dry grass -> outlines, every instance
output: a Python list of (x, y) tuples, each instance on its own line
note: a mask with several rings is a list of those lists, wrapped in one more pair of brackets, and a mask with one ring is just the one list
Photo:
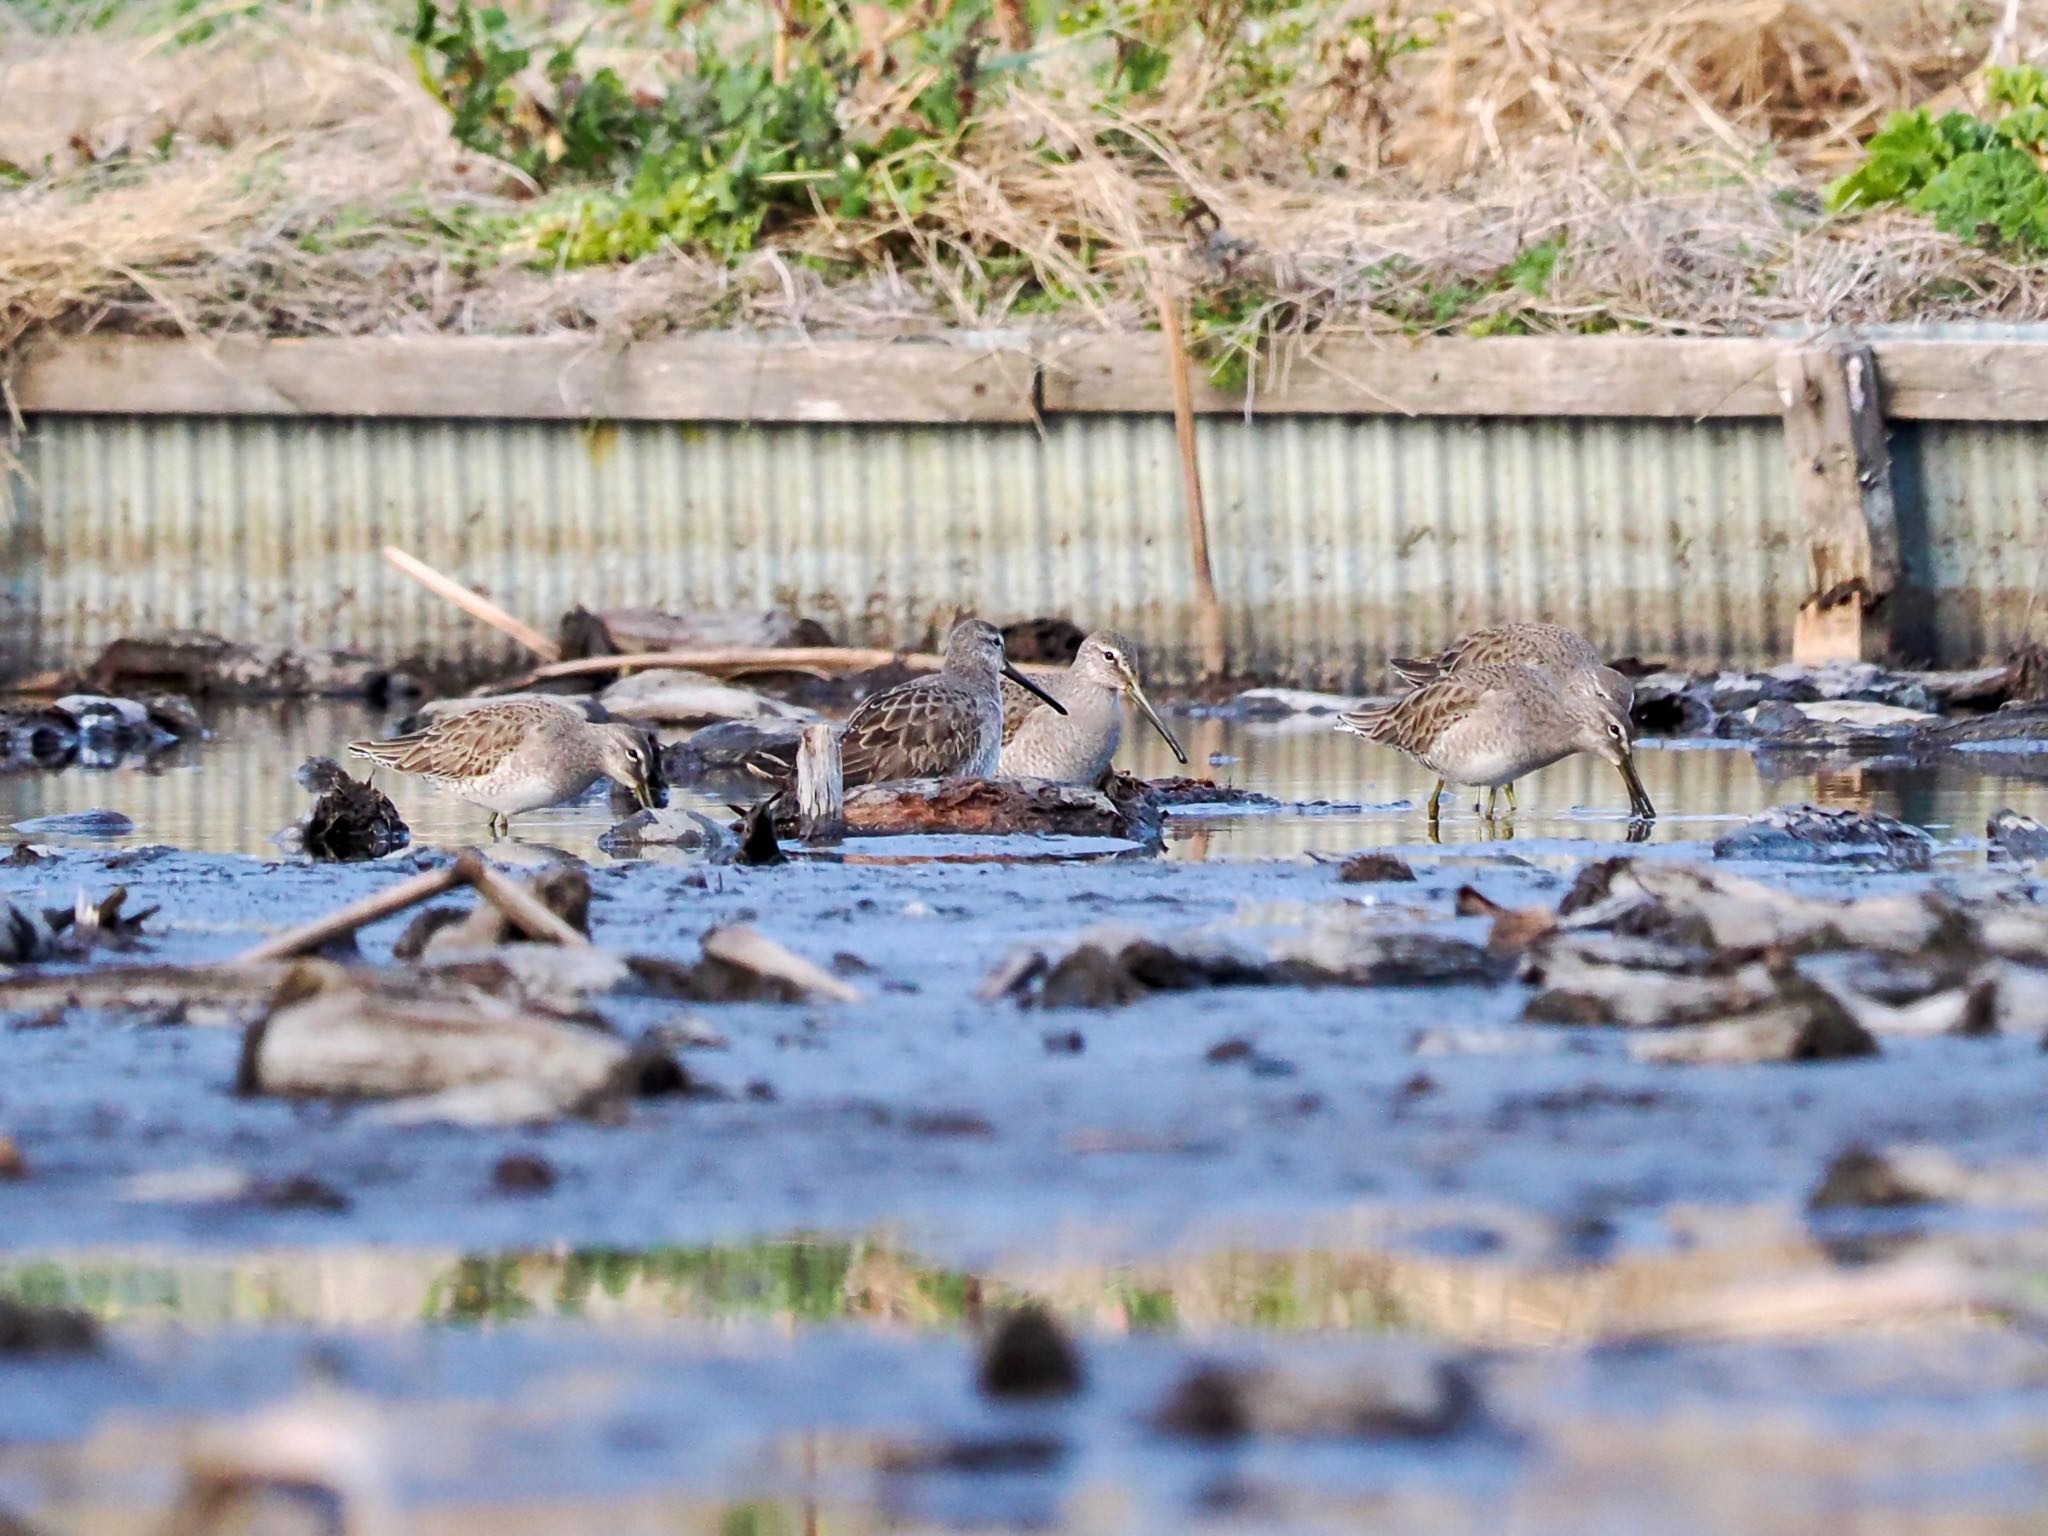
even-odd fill
[[(1587, 329), (1620, 326), (1711, 333), (1884, 319), (2048, 316), (2048, 271), (1958, 243), (1905, 216), (1844, 222), (1824, 216), (1820, 194), (1886, 112), (1906, 105), (1963, 103), (1991, 46), (2039, 59), (2048, 28), (2029, 4), (2020, 34), (2001, 38), (1996, 0), (1496, 0), (1465, 0), (1430, 47), (1387, 62), (1339, 47), (1277, 95), (1221, 90), (1226, 63), (1193, 45), (1143, 108), (1106, 102), (1083, 49), (1054, 40), (967, 141), (948, 191), (919, 217), (811, 224), (732, 264), (673, 249), (621, 268), (542, 271), (464, 231), (527, 206), (519, 177), (451, 141), (446, 114), (419, 83), (388, 0), (291, 0), (254, 11), (218, 6), (219, 33), (193, 46), (162, 30), (34, 32), (0, 14), (0, 159), (32, 174), (0, 199), (0, 351), (39, 330), (225, 328), (290, 334), (595, 329), (622, 334), (714, 324), (884, 334), (1021, 323), (1018, 297), (1047, 288), (1068, 295), (1065, 310), (1028, 323), (1125, 327), (1146, 324), (1148, 266), (1170, 259), (1202, 290), (1230, 297), (1223, 329)], [(1546, 282), (1519, 287), (1502, 278), (1517, 253), (1549, 241), (1563, 252)], [(606, 36), (628, 77), (659, 75), (661, 55)], [(1373, 14), (1420, 25), (1432, 5), (1378, 0)], [(861, 258), (831, 282), (797, 257)]]

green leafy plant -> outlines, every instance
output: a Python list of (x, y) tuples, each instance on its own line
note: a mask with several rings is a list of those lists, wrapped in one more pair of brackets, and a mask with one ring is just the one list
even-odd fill
[(1998, 110), (1994, 118), (1954, 110), (1937, 118), (1924, 109), (1893, 115), (1867, 145), (1865, 163), (1830, 189), (1830, 204), (1839, 210), (1898, 204), (1929, 216), (1942, 231), (1986, 243), (2048, 252), (2048, 173), (2042, 166), (2048, 151), (2048, 76), (2036, 67), (1988, 71), (1987, 110)]

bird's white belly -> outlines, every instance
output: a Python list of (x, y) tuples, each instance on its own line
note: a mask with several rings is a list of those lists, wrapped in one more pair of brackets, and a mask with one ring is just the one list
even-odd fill
[(490, 811), (509, 816), (558, 805), (581, 797), (601, 775), (593, 773), (579, 780), (527, 774), (493, 775), (481, 780), (454, 782), (443, 781), (445, 787), (462, 799)]

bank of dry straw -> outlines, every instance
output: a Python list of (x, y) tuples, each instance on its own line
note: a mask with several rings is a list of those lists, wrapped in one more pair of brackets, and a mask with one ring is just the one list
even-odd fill
[[(1312, 30), (1308, 67), (1280, 87), (1234, 85), (1228, 53), (1198, 27), (1181, 38), (1163, 88), (1140, 98), (1106, 95), (1092, 45), (1050, 33), (958, 147), (950, 184), (916, 216), (885, 207), (863, 220), (810, 219), (733, 262), (673, 247), (626, 266), (549, 271), (502, 234), (531, 204), (532, 187), (505, 165), (461, 148), (407, 53), (398, 6), (377, 0), (216, 9), (214, 35), (195, 42), (152, 8), (106, 31), (0, 19), (0, 159), (20, 173), (0, 204), (0, 350), (37, 331), (103, 328), (329, 334), (780, 326), (875, 335), (1023, 322), (1017, 300), (1043, 286), (1065, 295), (1063, 309), (1028, 323), (1112, 327), (1149, 324), (1148, 271), (1168, 260), (1240, 330), (1645, 329), (1715, 334), (1801, 324), (1963, 316), (2039, 319), (2048, 309), (2043, 267), (1957, 242), (1907, 214), (1843, 220), (1825, 214), (1821, 194), (1889, 110), (1969, 103), (1987, 59), (2041, 56), (2044, 24), (1994, 0), (1694, 0), (1660, 9), (1625, 0), (1471, 0), (1448, 11), (1388, 0), (1372, 12), (1427, 45), (1388, 59)], [(555, 8), (550, 36), (596, 27), (587, 49), (637, 83), (654, 85), (677, 66), (626, 8)], [(901, 90), (855, 91), (849, 112), (901, 112)], [(1514, 274), (1518, 252), (1555, 250), (1547, 272)], [(1243, 9), (1200, 0), (1214, 34)], [(1334, 29), (1359, 6), (1305, 12)], [(543, 31), (540, 13), (513, 7), (515, 22)]]

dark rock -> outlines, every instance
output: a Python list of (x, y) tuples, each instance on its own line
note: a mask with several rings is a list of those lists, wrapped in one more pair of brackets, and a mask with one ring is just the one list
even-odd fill
[(2048, 858), (2048, 826), (2035, 819), (2008, 808), (2002, 808), (1991, 816), (1987, 823), (1987, 836), (1994, 856), (2018, 862), (2032, 862)]
[(559, 1179), (553, 1164), (536, 1152), (513, 1152), (502, 1156), (494, 1166), (492, 1178), (493, 1188), (499, 1193), (509, 1195), (532, 1195), (545, 1193), (553, 1189)]
[(991, 1475), (1047, 1472), (1058, 1466), (1068, 1453), (1065, 1442), (1054, 1436), (1039, 1434), (1016, 1434), (958, 1438), (936, 1446), (887, 1446), (878, 1453), (877, 1464), (882, 1471), (899, 1476), (933, 1474)]
[(1040, 1399), (1075, 1395), (1084, 1385), (1084, 1373), (1078, 1350), (1055, 1318), (1041, 1306), (1028, 1305), (1009, 1312), (996, 1324), (980, 1357), (978, 1380), (982, 1392), (991, 1397)]
[(1987, 714), (1930, 727), (1919, 735), (1918, 740), (1922, 746), (1949, 749), (2005, 748), (2027, 752), (2048, 751), (2048, 703), (2014, 703)]
[(25, 836), (60, 835), (96, 837), (126, 836), (134, 832), (135, 824), (128, 816), (113, 810), (96, 808), (29, 819), (13, 825), (12, 831)]
[(0, 965), (29, 964), (48, 959), (55, 953), (56, 939), (54, 931), (41, 913), (8, 904), (0, 908)]
[(1902, 1208), (1932, 1203), (1933, 1196), (1904, 1177), (1884, 1156), (1858, 1145), (1842, 1152), (1827, 1166), (1820, 1183), (1808, 1199), (1809, 1209), (1816, 1211), (1849, 1208)]
[(1166, 1432), (1199, 1440), (1231, 1440), (1255, 1435), (1279, 1438), (1437, 1438), (1455, 1433), (1477, 1419), (1481, 1398), (1476, 1382), (1461, 1364), (1430, 1349), (1391, 1341), (1361, 1362), (1335, 1360), (1312, 1366), (1280, 1367), (1209, 1362), (1196, 1366), (1172, 1389), (1156, 1420)]
[(1039, 617), (1010, 624), (1002, 628), (1006, 654), (1013, 663), (1059, 665), (1068, 665), (1074, 660), (1085, 637), (1084, 632), (1069, 620), (1053, 617)]
[(151, 723), (169, 735), (182, 740), (200, 740), (208, 735), (203, 719), (190, 699), (179, 693), (153, 693), (139, 700), (146, 709)]
[(1775, 806), (1736, 831), (1717, 839), (1713, 846), (1715, 858), (1761, 860), (1911, 871), (1926, 870), (1930, 864), (1935, 841), (1928, 833), (1885, 815), (1803, 805)]
[(1416, 877), (1411, 867), (1396, 855), (1377, 852), (1359, 853), (1345, 861), (1339, 870), (1339, 882), (1344, 883), (1373, 883), (1414, 882)]
[(1042, 1043), (1047, 1055), (1079, 1055), (1085, 1051), (1085, 1038), (1079, 1030), (1049, 1032), (1042, 1037)]
[(10, 1136), (0, 1135), (0, 1181), (15, 1182), (25, 1179), (28, 1175), (28, 1166), (16, 1142)]
[(53, 861), (53, 855), (41, 851), (26, 841), (19, 842), (4, 858), (0, 858), (0, 866), (14, 868), (31, 867)]
[(753, 1079), (746, 1084), (745, 1096), (750, 1102), (765, 1103), (774, 1103), (779, 1101), (780, 1095), (773, 1085), (764, 1079)]
[(995, 1135), (993, 1124), (984, 1116), (971, 1111), (938, 1110), (916, 1112), (904, 1117), (904, 1128), (912, 1134), (935, 1138), (959, 1138), (982, 1139)]
[(0, 1295), (0, 1357), (95, 1353), (102, 1347), (98, 1323), (87, 1313), (71, 1309), (37, 1307)]
[(767, 724), (735, 720), (708, 726), (693, 733), (687, 740), (664, 747), (661, 754), (662, 772), (667, 783), (692, 785), (710, 782), (765, 782), (748, 771), (750, 761), (770, 764), (770, 778), (778, 779), (792, 774), (801, 727), (791, 723)]
[(750, 867), (769, 867), (787, 862), (778, 840), (776, 829), (777, 798), (772, 797), (740, 812), (741, 820), (738, 831), (738, 847), (733, 860), (734, 864)]
[(338, 1214), (351, 1210), (352, 1202), (348, 1196), (315, 1176), (301, 1173), (280, 1180), (259, 1182), (250, 1193), (253, 1202), (276, 1211), (313, 1211)]

